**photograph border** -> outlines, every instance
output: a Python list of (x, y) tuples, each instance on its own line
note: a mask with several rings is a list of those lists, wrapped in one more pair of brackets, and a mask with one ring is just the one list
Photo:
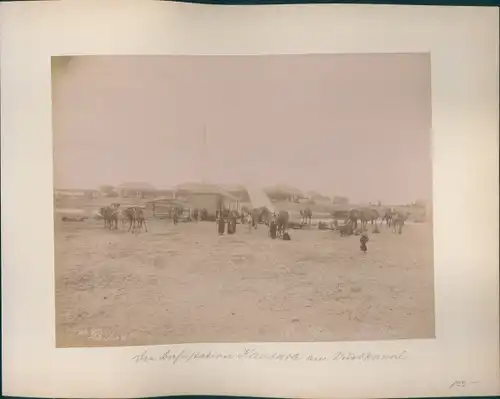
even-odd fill
[[(371, 53), (359, 54), (229, 55), (202, 56), (170, 55), (52, 57), (54, 172), (54, 198), (56, 298), (56, 340), (58, 348), (157, 345), (185, 343), (308, 342), (365, 341), (435, 338), (432, 212), (430, 53)], [(229, 241), (214, 234), (213, 223), (181, 223), (176, 228), (169, 224), (163, 199), (180, 186), (185, 186), (175, 196), (189, 208), (207, 206), (215, 222), (215, 203), (204, 203), (199, 192), (187, 193), (203, 182), (234, 197), (223, 206), (240, 210), (263, 206), (257, 195), (283, 184), (300, 192), (300, 199), (278, 199), (272, 189), (265, 203), (272, 211), (289, 211), (292, 246), (268, 240), (264, 224), (252, 235), (242, 219), (236, 235), (222, 233)], [(345, 240), (334, 225), (332, 212), (350, 209), (377, 210), (377, 219), (363, 227), (370, 242), (368, 259), (357, 249), (360, 230)], [(149, 228), (135, 230), (141, 236), (129, 241), (123, 219), (112, 234), (101, 226), (99, 208), (118, 202), (119, 220), (130, 204), (143, 204)], [(407, 234), (397, 237), (382, 220), (388, 208), (408, 213)], [(144, 257), (154, 256), (157, 281), (124, 287), (119, 282), (126, 273), (142, 280), (151, 272)], [(196, 289), (197, 300), (177, 297), (178, 277)], [(150, 320), (142, 317), (147, 303), (128, 302), (127, 297), (150, 297), (156, 292)], [(268, 149), (287, 142), (287, 155), (273, 156), (259, 148), (266, 140)], [(150, 186), (140, 199), (123, 192), (124, 186)], [(299, 230), (299, 208), (312, 210), (310, 225)], [(249, 127), (229, 112), (252, 113)], [(249, 139), (255, 144), (232, 154), (225, 154)], [(246, 92), (244, 102), (231, 105), (226, 99)], [(278, 278), (266, 289), (261, 286), (270, 272)], [(230, 313), (221, 312), (221, 301), (232, 303)], [(80, 210), (86, 223), (70, 223)], [(274, 73), (287, 70), (273, 89)], [(86, 200), (73, 196), (82, 190), (92, 196)], [(121, 156), (134, 147), (135, 160)], [(347, 199), (348, 204), (335, 205), (334, 197)], [(153, 201), (159, 201), (161, 215), (155, 215)], [(105, 187), (115, 189), (112, 198), (102, 191)], [(203, 287), (191, 285), (200, 278), (207, 283)], [(320, 220), (328, 224), (329, 233), (319, 227)], [(78, 254), (83, 251), (92, 257), (84, 260)], [(126, 318), (141, 318), (127, 326)], [(144, 166), (144, 157), (157, 161)], [(237, 82), (238, 90), (223, 86)], [(207, 172), (214, 160), (217, 171)], [(306, 197), (328, 195), (318, 201)], [(134, 169), (119, 177), (132, 163)], [(78, 179), (99, 179), (78, 184)], [(166, 312), (160, 319), (152, 311)], [(285, 282), (290, 292), (280, 292)], [(245, 170), (235, 174), (243, 161)], [(102, 305), (109, 310), (98, 316)], [(210, 96), (212, 105), (201, 99)], [(188, 141), (178, 148), (177, 140)], [(116, 299), (123, 287), (125, 296)], [(311, 80), (310, 74), (323, 74)], [(154, 110), (159, 103), (163, 113)], [(181, 176), (187, 169), (192, 176)], [(203, 162), (193, 165), (201, 155)]]

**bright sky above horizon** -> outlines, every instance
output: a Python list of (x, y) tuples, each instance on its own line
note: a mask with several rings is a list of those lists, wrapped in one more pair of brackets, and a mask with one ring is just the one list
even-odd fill
[[(262, 185), (287, 184), (303, 190), (315, 190), (327, 195), (344, 195), (355, 201), (380, 201), (388, 203), (406, 203), (419, 199), (430, 199), (432, 188), (431, 155), (431, 106), (430, 57), (424, 54), (360, 55), (214, 56), (95, 56), (74, 58), (64, 71), (54, 74), (53, 93), (54, 154), (55, 186), (59, 188), (90, 188), (105, 184), (114, 185), (129, 181), (146, 181), (160, 188), (205, 178), (207, 182), (233, 184), (252, 182)], [(203, 157), (203, 131), (206, 126), (206, 145)]]

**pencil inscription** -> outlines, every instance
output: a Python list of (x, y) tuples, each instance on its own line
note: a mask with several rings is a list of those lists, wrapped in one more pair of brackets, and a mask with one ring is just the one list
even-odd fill
[(113, 331), (108, 329), (94, 328), (86, 329), (78, 331), (77, 336), (81, 337), (85, 337), (87, 339), (91, 341), (99, 341), (97, 342), (106, 341), (124, 341), (125, 337), (118, 335)]
[(349, 352), (336, 352), (329, 354), (309, 354), (298, 351), (292, 352), (281, 352), (277, 351), (269, 352), (262, 352), (252, 348), (247, 348), (240, 352), (224, 352), (207, 350), (190, 352), (184, 349), (177, 351), (168, 350), (162, 353), (156, 353), (147, 349), (132, 357), (132, 362), (137, 363), (168, 362), (175, 365), (179, 362), (206, 361), (226, 360), (235, 361), (263, 361), (286, 362), (326, 362), (331, 361), (335, 362), (342, 361), (364, 362), (377, 361), (402, 361), (408, 359), (408, 351), (403, 351), (399, 353)]
[(452, 388), (465, 388), (470, 385), (477, 384), (480, 382), (478, 381), (469, 381), (471, 382), (464, 380), (456, 380), (449, 386), (450, 390)]

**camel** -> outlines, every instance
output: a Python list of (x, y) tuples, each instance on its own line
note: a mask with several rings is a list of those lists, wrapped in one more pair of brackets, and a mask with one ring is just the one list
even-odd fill
[(361, 228), (365, 229), (368, 222), (374, 225), (380, 217), (379, 212), (373, 208), (366, 207), (362, 208), (354, 208), (349, 211), (346, 220), (346, 224), (352, 224), (355, 231), (358, 227), (358, 221)]
[(395, 233), (402, 234), (402, 230), (405, 222), (408, 218), (410, 214), (409, 212), (404, 213), (397, 211), (393, 219), (393, 232)]
[(304, 224), (311, 224), (312, 216), (312, 210), (309, 208), (307, 208), (303, 210), (300, 210), (301, 219), (301, 223)]
[(136, 230), (138, 227), (139, 231), (144, 227), (146, 232), (148, 232), (147, 226), (147, 222), (144, 216), (144, 213), (142, 209), (138, 208), (134, 208), (135, 212), (135, 216)]
[(124, 210), (123, 215), (127, 218), (129, 222), (129, 226), (128, 231), (132, 231), (132, 233), (137, 233), (141, 231), (142, 227), (144, 227), (146, 232), (148, 232), (147, 226), (147, 222), (144, 216), (142, 209), (135, 207), (131, 207)]
[(346, 220), (346, 224), (352, 224), (354, 231), (358, 226), (358, 220), (361, 224), (361, 220), (362, 216), (361, 213), (358, 209), (352, 208), (354, 209), (349, 210), (348, 215)]
[(261, 207), (259, 208), (255, 208), (250, 212), (252, 220), (252, 226), (255, 230), (258, 226), (258, 224), (263, 222), (266, 226), (268, 226), (270, 221), (272, 218), (272, 212), (268, 209), (265, 207)]
[(104, 222), (104, 228), (107, 229), (109, 224), (108, 221), (108, 207), (102, 207), (101, 209), (100, 207), (99, 214), (100, 216)]
[(361, 208), (360, 211), (360, 215), (362, 227), (366, 227), (367, 222), (371, 222), (371, 225), (377, 224), (376, 223), (380, 216), (379, 212), (376, 209), (372, 208)]
[(114, 230), (118, 229), (118, 210), (120, 206), (120, 204), (116, 203), (114, 203), (109, 206), (100, 209), (100, 213), (104, 221), (104, 228), (107, 229)]
[(387, 226), (387, 227), (391, 227), (394, 218), (396, 213), (393, 209), (387, 208), (386, 210), (385, 208), (384, 214), (382, 218), (382, 223), (383, 223), (385, 219)]
[(125, 226), (129, 220), (129, 218), (126, 213), (126, 208), (125, 210), (121, 210), (119, 213), (119, 218), (121, 222), (121, 228), (124, 229), (125, 229)]

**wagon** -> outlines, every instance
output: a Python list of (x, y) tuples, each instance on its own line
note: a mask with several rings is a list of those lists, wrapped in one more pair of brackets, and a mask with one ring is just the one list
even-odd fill
[(192, 211), (188, 208), (184, 208), (179, 214), (178, 219), (178, 221), (184, 222), (188, 222), (192, 221), (191, 212)]
[(76, 216), (62, 216), (61, 220), (64, 222), (82, 222), (86, 220), (88, 218), (85, 216), (80, 215)]
[(321, 220), (318, 223), (318, 229), (321, 230), (335, 230), (335, 229), (332, 222), (328, 222)]
[(305, 225), (301, 222), (295, 221), (289, 221), (288, 223), (288, 227), (292, 229), (302, 229), (304, 226)]

